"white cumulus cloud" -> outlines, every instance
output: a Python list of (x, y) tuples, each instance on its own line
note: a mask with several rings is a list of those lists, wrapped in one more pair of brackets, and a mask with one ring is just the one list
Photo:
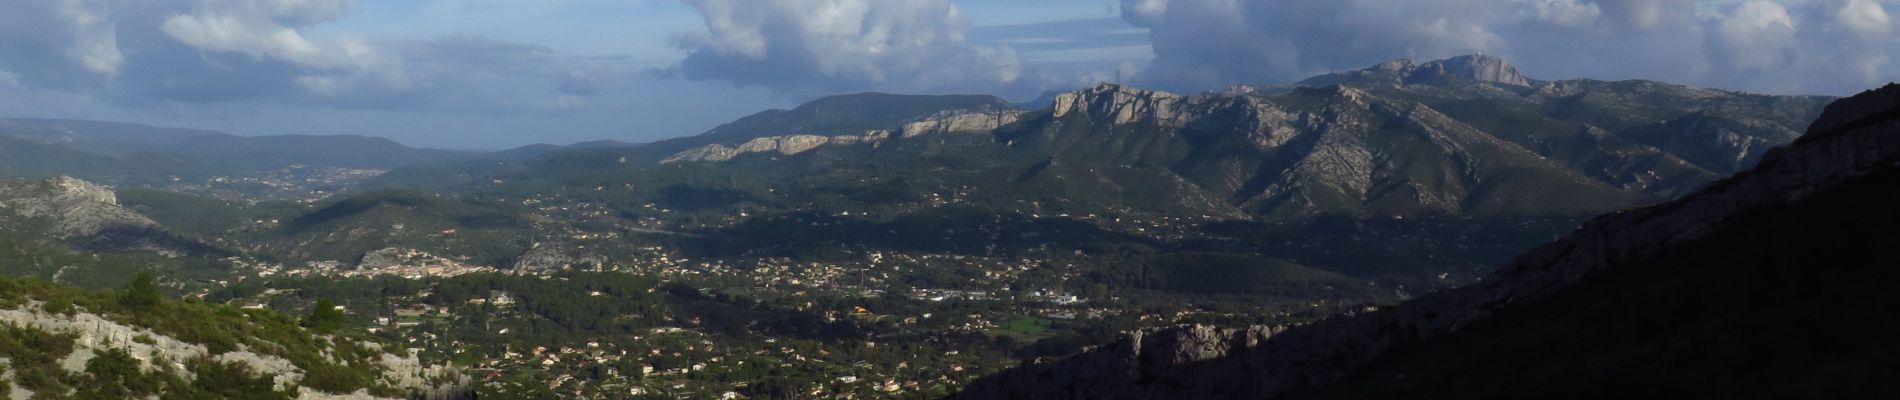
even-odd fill
[(325, 27), (356, 12), (357, 0), (0, 0), (0, 74), (21, 87), (92, 95), (111, 103), (139, 107), (175, 104), (258, 102), (354, 109), (409, 109), (478, 113), (571, 111), (584, 105), (593, 93), (575, 85), (601, 79), (587, 75), (640, 76), (639, 70), (622, 71), (604, 63), (563, 57), (543, 48), (470, 37), (423, 39), (370, 38)]
[(1900, 73), (1886, 72), (1900, 49), (1900, 34), (1888, 12), (1891, 0), (1264, 0), (1122, 0), (1123, 20), (1149, 29), (1156, 60), (1141, 78), (1149, 84), (1199, 90), (1234, 83), (1289, 82), (1330, 71), (1360, 68), (1392, 58), (1436, 58), (1481, 52), (1509, 58), (1535, 77), (1554, 79), (1580, 77), (1613, 79), (1642, 78), (1745, 90), (1845, 94), (1899, 78)]
[(1014, 85), (1023, 77), (1023, 66), (1011, 48), (972, 45), (965, 39), (972, 21), (950, 0), (681, 0), (702, 15), (706, 30), (677, 34), (672, 42), (688, 55), (673, 70), (687, 79), (724, 81), (743, 86), (760, 86), (787, 95), (806, 95), (867, 90), (917, 91), (976, 90)]

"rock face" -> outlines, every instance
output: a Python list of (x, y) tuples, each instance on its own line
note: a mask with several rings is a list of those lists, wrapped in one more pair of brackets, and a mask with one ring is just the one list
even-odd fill
[(378, 270), (399, 267), (427, 268), (436, 267), (450, 269), (457, 269), (470, 267), (464, 263), (414, 249), (394, 248), (385, 248), (365, 253), (356, 265), (360, 270)]
[(47, 218), (53, 222), (55, 231), (63, 237), (75, 237), (95, 234), (111, 228), (124, 227), (157, 227), (156, 223), (140, 214), (119, 206), (116, 195), (110, 188), (73, 178), (62, 176), (38, 181), (0, 181), (0, 209), (7, 209), (29, 218)]
[(610, 263), (606, 257), (595, 254), (576, 254), (567, 246), (544, 244), (536, 244), (526, 253), (517, 258), (514, 265), (514, 271), (521, 272), (575, 270), (598, 270), (606, 268)]
[[(62, 367), (70, 372), (81, 372), (95, 355), (94, 351), (122, 350), (139, 360), (142, 371), (156, 370), (162, 364), (182, 374), (190, 374), (185, 366), (191, 360), (203, 358), (217, 362), (242, 364), (258, 376), (271, 377), (279, 390), (297, 387), (306, 372), (284, 358), (241, 350), (213, 354), (202, 344), (190, 343), (143, 328), (125, 324), (84, 312), (67, 314), (46, 312), (36, 302), (14, 309), (0, 309), (0, 321), (9, 325), (77, 336), (76, 347), (67, 358), (60, 361)], [(384, 353), (371, 367), (384, 369), (383, 378), (391, 387), (413, 393), (418, 398), (464, 398), (463, 388), (469, 381), (458, 371), (445, 366), (424, 364), (414, 354), (402, 355)], [(384, 399), (362, 392), (351, 394), (331, 394), (304, 387), (298, 389), (299, 399)], [(380, 351), (381, 347), (373, 343), (361, 343), (371, 349)], [(346, 339), (324, 338), (341, 345)], [(437, 386), (433, 381), (452, 382), (445, 386)]]
[(679, 152), (662, 160), (662, 164), (682, 162), (723, 162), (747, 154), (777, 153), (783, 155), (796, 155), (827, 145), (837, 146), (866, 144), (875, 145), (894, 138), (907, 139), (928, 135), (958, 133), (987, 133), (1004, 125), (1016, 122), (1022, 114), (1020, 110), (995, 108), (945, 110), (944, 111), (883, 130), (872, 130), (862, 134), (826, 136), (804, 134), (773, 136), (754, 138), (733, 146), (715, 143)]
[[(1057, 119), (1079, 115), (1110, 126), (1144, 124), (1168, 128), (1234, 132), (1243, 134), (1258, 147), (1269, 149), (1283, 145), (1300, 133), (1302, 116), (1296, 111), (1289, 111), (1259, 97), (1242, 95), (1210, 95), (1188, 96), (1111, 84), (1103, 84), (1091, 89), (1059, 95), (1052, 107), (1052, 116)], [(1339, 95), (1355, 99), (1362, 93), (1353, 89), (1339, 88)]]
[[(1356, 315), (1345, 315), (1276, 332), (1277, 328), (1250, 328), (1238, 337), (1206, 327), (1182, 327), (1140, 332), (1114, 345), (1063, 361), (1028, 365), (983, 379), (969, 386), (958, 398), (1068, 398), (1135, 399), (1267, 398), (1325, 386), (1368, 366), (1397, 347), (1413, 343), (1427, 343), (1558, 294), (1620, 266), (1638, 264), (1715, 233), (1731, 221), (1752, 216), (1751, 211), (1787, 207), (1860, 178), (1900, 171), (1900, 86), (1892, 86), (1833, 103), (1802, 139), (1787, 147), (1768, 152), (1759, 165), (1673, 202), (1601, 216), (1566, 238), (1526, 253), (1475, 285), (1432, 294), (1397, 306)], [(1174, 343), (1197, 343), (1186, 357)]]
[(1519, 70), (1502, 59), (1476, 54), (1418, 64), (1409, 59), (1401, 59), (1385, 62), (1364, 70), (1325, 75), (1304, 81), (1303, 85), (1320, 86), (1353, 82), (1370, 83), (1374, 82), (1397, 86), (1414, 84), (1435, 85), (1465, 83), (1484, 83), (1522, 87), (1531, 87), (1538, 83), (1523, 75)]
[[(223, 256), (226, 252), (199, 240), (171, 233), (148, 217), (119, 205), (115, 192), (111, 188), (75, 178), (62, 176), (41, 180), (0, 180), (0, 218), (6, 218), (5, 212), (29, 219), (45, 222), (43, 235), (83, 249), (118, 251), (151, 251), (169, 255), (190, 254)], [(15, 226), (40, 226), (29, 223)]]
[(902, 138), (911, 138), (926, 135), (965, 132), (981, 132), (986, 133), (1005, 125), (1016, 122), (1023, 113), (1019, 110), (1007, 109), (977, 109), (975, 110), (958, 110), (946, 111), (917, 121), (904, 124), (900, 130)]
[[(1639, 194), (1612, 187), (1535, 152), (1416, 101), (1348, 86), (1305, 88), (1270, 95), (1214, 94), (1187, 96), (1104, 84), (1093, 89), (1060, 95), (1046, 117), (1021, 124), (1042, 131), (1009, 138), (1014, 146), (1054, 152), (1062, 158), (1091, 160), (1108, 165), (1163, 165), (1189, 183), (1254, 214), (1280, 218), (1297, 218), (1325, 213), (1388, 215), (1478, 213), (1506, 214), (1527, 212), (1580, 213), (1632, 204)], [(1533, 197), (1561, 191), (1580, 201)]]
[(816, 135), (794, 135), (763, 137), (749, 140), (734, 147), (717, 144), (713, 144), (687, 150), (662, 160), (662, 164), (681, 162), (724, 162), (744, 154), (765, 153), (775, 153), (783, 155), (796, 155), (829, 144), (839, 145), (874, 144), (884, 141), (890, 137), (889, 131), (873, 131), (860, 135), (820, 136)]
[[(767, 110), (719, 126), (698, 135), (670, 139), (628, 148), (623, 153), (648, 163), (672, 159), (676, 162), (695, 158), (683, 156), (696, 150), (713, 150), (715, 145), (730, 149), (757, 138), (799, 135), (810, 135), (830, 137), (849, 136), (863, 137), (868, 133), (883, 131), (895, 136), (908, 124), (933, 120), (945, 120), (945, 124), (963, 127), (979, 127), (984, 119), (999, 119), (1020, 111), (1006, 101), (992, 96), (952, 95), (948, 96), (860, 93), (823, 97), (788, 110)], [(990, 117), (968, 116), (957, 118), (950, 117), (965, 114)]]
[(1517, 69), (1501, 59), (1477, 54), (1430, 62), (1420, 65), (1408, 74), (1408, 80), (1418, 82), (1430, 82), (1451, 79), (1465, 79), (1478, 82), (1485, 82), (1527, 87), (1532, 85), (1532, 81), (1520, 73)]

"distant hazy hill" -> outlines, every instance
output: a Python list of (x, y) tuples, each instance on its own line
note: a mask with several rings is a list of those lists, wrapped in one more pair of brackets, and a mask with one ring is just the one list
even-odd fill
[(445, 160), (466, 154), (458, 152), (411, 148), (387, 139), (358, 136), (280, 136), (244, 137), (209, 131), (166, 128), (112, 122), (32, 119), (0, 119), (0, 153), (10, 156), (0, 160), (0, 172), (18, 176), (64, 174), (111, 181), (140, 183), (173, 177), (196, 178), (209, 174), (234, 175), (252, 171), (281, 169), (293, 165), (348, 168), (381, 169)]
[(202, 164), (173, 155), (152, 155), (137, 157), (118, 157), (85, 152), (58, 145), (0, 136), (0, 176), (27, 177), (45, 177), (61, 175), (69, 175), (104, 181), (132, 183), (152, 183), (167, 182), (178, 176), (193, 177), (204, 176), (207, 172)]
[(214, 131), (155, 127), (146, 125), (100, 121), (44, 119), (0, 119), (0, 136), (67, 147), (72, 149), (100, 155), (121, 156), (150, 152), (158, 148), (169, 148), (201, 136), (230, 136)]
[(1526, 253), (1477, 284), (1427, 295), (1408, 302), (1300, 326), (1233, 329), (1192, 326), (1148, 330), (1072, 359), (1024, 366), (971, 384), (960, 398), (1202, 399), (1207, 398), (1496, 398), (1892, 398), (1900, 348), (1885, 334), (1900, 326), (1887, 312), (1900, 304), (1890, 288), (1900, 282), (1900, 271), (1892, 268), (1900, 194), (1900, 85), (1832, 103), (1799, 141), (1761, 156), (1760, 164), (1672, 202), (1600, 216), (1569, 236)]

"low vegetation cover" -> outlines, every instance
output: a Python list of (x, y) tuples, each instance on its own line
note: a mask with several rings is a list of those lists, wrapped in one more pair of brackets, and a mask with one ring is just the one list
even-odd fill
[[(9, 316), (0, 325), (0, 353), (14, 377), (13, 386), (30, 391), (40, 398), (110, 399), (156, 395), (166, 399), (262, 399), (295, 397), (300, 386), (328, 393), (351, 393), (361, 391), (384, 397), (402, 397), (408, 395), (384, 379), (388, 371), (378, 363), (385, 347), (372, 338), (304, 326), (328, 324), (326, 313), (319, 312), (302, 319), (275, 311), (201, 302), (194, 298), (175, 300), (163, 295), (150, 273), (141, 273), (119, 290), (80, 290), (35, 280), (0, 279), (0, 315)], [(83, 314), (151, 333), (127, 338), (86, 336), (22, 322), (36, 314), (45, 316), (37, 321), (67, 321)], [(230, 356), (234, 351), (284, 359), (303, 375), (290, 386), (272, 380), (286, 371), (260, 371)], [(153, 354), (130, 354), (110, 343), (122, 339), (152, 347)], [(203, 353), (181, 355), (178, 349), (151, 345), (173, 340), (186, 346), (201, 346)], [(74, 351), (92, 351), (80, 370), (70, 363)], [(184, 357), (183, 363), (159, 362)], [(82, 338), (88, 345), (75, 346)]]

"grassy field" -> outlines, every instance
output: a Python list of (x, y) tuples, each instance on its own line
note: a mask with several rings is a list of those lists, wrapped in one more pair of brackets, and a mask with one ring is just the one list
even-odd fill
[(997, 333), (1010, 336), (1026, 341), (1033, 341), (1047, 337), (1052, 334), (1051, 327), (1052, 321), (1045, 318), (1023, 315), (1015, 317), (1004, 323)]

